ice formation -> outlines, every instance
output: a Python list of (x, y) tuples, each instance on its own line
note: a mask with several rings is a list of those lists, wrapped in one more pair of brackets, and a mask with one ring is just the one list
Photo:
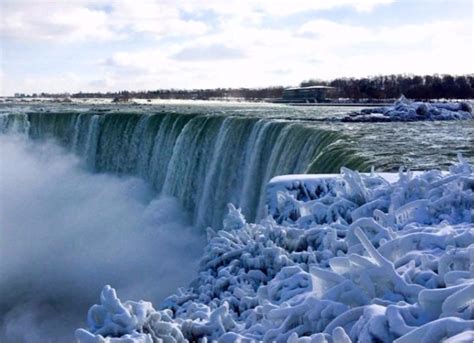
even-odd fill
[(399, 121), (444, 120), (467, 120), (473, 118), (471, 105), (466, 102), (450, 102), (446, 103), (440, 102), (422, 102), (412, 101), (406, 98), (402, 95), (393, 105), (384, 107), (362, 109), (362, 111), (352, 113), (348, 116), (344, 117), (341, 121), (350, 122), (376, 122)]
[(295, 343), (318, 342), (334, 343), (349, 342), (471, 342), (474, 337), (474, 227), (472, 223), (474, 176), (471, 166), (461, 159), (446, 173), (434, 170), (418, 174), (400, 171), (397, 180), (375, 174), (361, 174), (344, 168), (339, 177), (291, 176), (274, 180), (268, 187), (268, 217), (256, 224), (247, 223), (240, 210), (231, 205), (222, 230), (216, 232), (208, 228), (208, 241), (197, 278), (186, 288), (179, 289), (156, 309), (148, 302), (121, 301), (110, 286), (103, 287), (99, 304), (92, 307), (88, 314), (88, 329), (77, 329), (76, 336), (80, 343), (171, 342), (288, 342)]

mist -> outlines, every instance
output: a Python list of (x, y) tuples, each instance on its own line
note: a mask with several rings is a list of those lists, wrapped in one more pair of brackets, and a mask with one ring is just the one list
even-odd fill
[(151, 301), (156, 305), (178, 287), (187, 285), (196, 274), (197, 263), (206, 239), (192, 227), (176, 201), (170, 198), (159, 198), (145, 182), (136, 178), (89, 173), (78, 158), (65, 152), (52, 142), (40, 143), (16, 136), (0, 136), (0, 342), (74, 342), (74, 329), (85, 326), (87, 310), (91, 305), (98, 302), (100, 290), (107, 283), (118, 289), (120, 298)]

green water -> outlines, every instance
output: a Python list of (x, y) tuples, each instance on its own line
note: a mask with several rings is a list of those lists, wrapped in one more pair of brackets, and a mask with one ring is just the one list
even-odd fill
[(228, 201), (240, 206), (251, 221), (263, 214), (263, 195), (266, 183), (275, 175), (298, 173), (337, 173), (343, 166), (364, 171), (373, 166), (380, 171), (392, 171), (404, 166), (413, 169), (446, 168), (455, 161), (457, 153), (462, 153), (470, 162), (474, 162), (473, 142), (474, 122), (346, 123), (337, 122), (337, 118), (354, 109), (345, 107), (297, 107), (264, 104), (190, 103), (147, 106), (77, 105), (44, 104), (34, 105), (0, 105), (0, 129), (4, 132), (21, 132), (33, 139), (52, 138), (67, 149), (81, 157), (91, 171), (140, 176), (151, 183), (158, 192), (178, 198), (199, 226), (219, 226)]

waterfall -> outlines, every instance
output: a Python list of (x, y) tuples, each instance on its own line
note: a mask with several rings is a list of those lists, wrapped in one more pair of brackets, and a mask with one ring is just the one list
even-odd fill
[(219, 227), (228, 202), (240, 206), (250, 222), (264, 215), (264, 192), (267, 181), (273, 176), (282, 174), (316, 172), (339, 172), (340, 167), (345, 166), (358, 169), (366, 169), (366, 162), (355, 154), (344, 142), (344, 136), (339, 133), (321, 129), (300, 122), (238, 116), (168, 113), (153, 114), (114, 112), (100, 113), (99, 112), (33, 112), (26, 114), (15, 114), (0, 116), (0, 131), (26, 132), (32, 139), (53, 138), (69, 150), (83, 158), (89, 168), (96, 172), (108, 172), (126, 175), (136, 175), (145, 179), (159, 192), (176, 197), (190, 214), (197, 225)]

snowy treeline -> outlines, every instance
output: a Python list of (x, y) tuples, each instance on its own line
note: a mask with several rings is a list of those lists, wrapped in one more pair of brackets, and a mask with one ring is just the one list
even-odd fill
[(199, 275), (187, 288), (180, 289), (156, 309), (148, 302), (121, 301), (110, 286), (103, 287), (99, 304), (92, 307), (88, 314), (88, 329), (77, 329), (76, 336), (80, 343), (169, 342), (237, 342), (382, 342), (471, 342), (474, 338), (474, 277), (473, 273), (474, 235), (472, 220), (474, 175), (472, 167), (460, 158), (460, 163), (452, 167), (448, 173), (433, 170), (418, 174), (400, 172), (395, 181), (374, 174), (364, 175), (344, 168), (336, 178), (290, 176), (269, 184), (269, 216), (258, 224), (247, 223), (240, 210), (231, 205), (221, 231), (208, 230), (209, 241), (202, 259)]

